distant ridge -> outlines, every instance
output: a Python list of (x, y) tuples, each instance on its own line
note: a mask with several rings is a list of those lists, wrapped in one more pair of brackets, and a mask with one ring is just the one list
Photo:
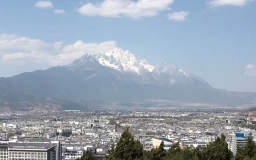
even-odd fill
[[(168, 65), (165, 61), (156, 66), (152, 66), (145, 60), (137, 60), (134, 55), (127, 51), (117, 48), (103, 54), (96, 54), (94, 55), (86, 54), (79, 59), (75, 60), (69, 65), (50, 68), (49, 69), (20, 74), (9, 78), (0, 78), (0, 87), (4, 91), (18, 95), (16, 99), (24, 100), (27, 98), (22, 96), (25, 95), (36, 97), (41, 97), (37, 99), (45, 99), (49, 97), (63, 101), (75, 102), (79, 107), (88, 106), (106, 106), (127, 104), (132, 105), (139, 104), (143, 107), (147, 107), (152, 100), (164, 100), (177, 102), (194, 103), (207, 103), (211, 104), (232, 106), (237, 105), (250, 105), (255, 104), (256, 98), (256, 93), (232, 92), (213, 88), (204, 80), (194, 75), (188, 73), (172, 65)], [(0, 100), (9, 103), (9, 101), (1, 94)], [(63, 108), (60, 104), (60, 109)], [(73, 109), (71, 107), (66, 109)]]

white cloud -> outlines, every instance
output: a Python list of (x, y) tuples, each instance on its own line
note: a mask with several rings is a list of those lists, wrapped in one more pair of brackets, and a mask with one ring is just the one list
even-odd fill
[(39, 1), (35, 3), (35, 7), (42, 8), (52, 8), (53, 6), (51, 1)]
[(246, 3), (250, 1), (251, 0), (211, 0), (209, 3), (209, 4), (211, 7), (215, 7), (229, 5), (238, 6), (242, 6), (246, 4)]
[(54, 44), (54, 48), (57, 49), (61, 49), (63, 45), (63, 42), (55, 42)]
[(61, 51), (61, 53), (56, 56), (57, 60), (61, 61), (60, 62), (60, 64), (67, 64), (78, 58), (79, 58), (85, 54), (85, 53), (92, 54), (103, 53), (108, 51), (117, 47), (116, 42), (114, 41), (108, 41), (100, 43), (84, 43), (83, 41), (79, 40), (73, 44), (64, 46)]
[(59, 14), (66, 14), (65, 10), (61, 9), (56, 9), (55, 8), (54, 13)]
[(90, 54), (103, 53), (117, 47), (115, 41), (108, 41), (100, 43), (86, 43), (80, 40), (77, 41), (73, 44), (65, 45), (61, 42), (49, 43), (38, 39), (34, 39), (20, 36), (12, 34), (0, 34), (0, 63), (15, 64), (25, 64), (23, 65), (35, 64), (49, 66), (65, 65), (70, 63), (74, 60), (80, 57), (86, 53)]
[(245, 66), (245, 70), (244, 74), (247, 75), (252, 76), (256, 76), (256, 65), (252, 64), (247, 64), (249, 65)]
[(93, 4), (92, 3), (88, 3), (82, 6), (78, 9), (78, 12), (83, 15), (89, 16), (93, 16), (114, 17), (118, 17), (123, 16), (135, 18), (142, 17), (150, 17), (155, 16), (161, 11), (170, 9), (169, 7), (173, 2), (175, 0), (139, 0), (135, 2), (136, 1), (130, 0), (105, 0), (101, 3)]
[(50, 44), (47, 43), (38, 39), (33, 39), (25, 37), (18, 36), (14, 34), (0, 34), (0, 56), (4, 54), (6, 54), (20, 52), (38, 51), (39, 50), (41, 51), (50, 47)]
[(42, 53), (36, 52), (35, 53), (31, 52), (26, 52), (28, 53), (22, 52), (15, 52), (17, 53), (13, 53), (5, 55), (2, 56), (2, 61), (3, 63), (14, 64), (21, 64), (23, 65), (33, 63), (42, 64), (47, 63), (51, 61), (51, 57), (54, 57), (46, 53)]
[(190, 12), (181, 11), (179, 12), (175, 12), (168, 15), (168, 19), (171, 20), (179, 21), (183, 21), (187, 18), (186, 17), (189, 13)]

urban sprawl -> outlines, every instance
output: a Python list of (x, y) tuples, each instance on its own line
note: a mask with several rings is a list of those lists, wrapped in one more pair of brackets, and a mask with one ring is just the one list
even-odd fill
[(228, 146), (235, 156), (237, 150), (237, 146), (244, 146), (248, 137), (254, 138), (256, 134), (254, 123), (256, 120), (253, 113), (250, 112), (242, 114), (238, 111), (206, 110), (173, 109), (171, 110), (138, 110), (134, 111), (112, 110), (100, 110), (89, 112), (74, 110), (43, 112), (38, 113), (34, 112), (26, 112), (0, 113), (0, 160), (38, 159), (74, 160), (81, 157), (86, 150), (93, 151), (95, 159), (105, 158), (112, 146), (116, 145), (124, 130), (128, 128), (130, 133), (143, 144), (144, 150), (149, 150), (159, 146), (162, 141), (164, 142), (164, 148), (169, 149), (173, 144), (179, 142), (180, 148), (191, 147), (204, 147), (221, 135), (225, 135)]

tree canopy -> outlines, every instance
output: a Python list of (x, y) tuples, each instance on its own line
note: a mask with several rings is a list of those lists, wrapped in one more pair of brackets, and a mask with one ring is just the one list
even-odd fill
[(109, 156), (107, 156), (107, 160), (131, 160), (142, 159), (143, 155), (143, 146), (138, 140), (134, 140), (134, 138), (128, 130), (129, 129), (126, 129), (121, 136), (121, 137), (118, 142), (116, 146), (110, 152)]
[(244, 147), (238, 147), (236, 155), (235, 160), (255, 160), (256, 158), (256, 145), (253, 141), (252, 138), (248, 138), (247, 141), (247, 142)]
[(222, 137), (218, 137), (215, 141), (210, 143), (207, 147), (203, 148), (202, 153), (202, 158), (205, 160), (230, 160), (232, 158), (233, 154), (228, 148), (228, 145), (226, 141), (225, 140), (225, 136), (223, 135), (220, 136)]
[(77, 158), (76, 160), (93, 160), (94, 156), (94, 155), (90, 150), (86, 150), (88, 151), (84, 152), (81, 158)]
[(121, 137), (116, 146), (115, 146), (110, 150), (109, 155), (105, 158), (108, 160), (256, 160), (256, 146), (252, 139), (248, 139), (246, 144), (243, 148), (239, 148), (235, 157), (233, 157), (233, 153), (228, 149), (228, 145), (226, 139), (224, 135), (220, 135), (222, 136), (217, 138), (213, 142), (209, 143), (206, 147), (199, 148), (181, 148), (179, 143), (174, 143), (169, 150), (164, 150), (164, 142), (162, 141), (159, 147), (154, 148), (149, 151), (143, 150), (143, 146), (137, 139), (136, 141), (128, 129), (123, 132)]

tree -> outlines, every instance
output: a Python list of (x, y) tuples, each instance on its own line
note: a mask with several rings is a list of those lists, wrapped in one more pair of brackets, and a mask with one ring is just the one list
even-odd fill
[(174, 143), (171, 148), (167, 151), (167, 156), (166, 154), (165, 160), (170, 160), (181, 159), (181, 154), (182, 150), (179, 145), (179, 143)]
[(193, 153), (191, 149), (187, 147), (188, 148), (185, 148), (182, 152), (182, 159), (187, 160), (198, 160), (198, 158), (195, 153), (194, 151)]
[(198, 160), (202, 160), (203, 159), (202, 156), (203, 158), (202, 151), (203, 148), (202, 147), (198, 147), (194, 149), (193, 152), (195, 156), (195, 158), (196, 156)]
[(152, 156), (151, 151), (145, 151), (144, 149), (143, 154), (143, 158), (141, 159), (146, 160), (151, 160), (152, 158)]
[(247, 142), (244, 147), (239, 147), (238, 146), (236, 155), (235, 160), (245, 160), (256, 159), (256, 145), (253, 141), (252, 138), (248, 138), (247, 141)]
[(121, 136), (121, 137), (117, 143), (117, 145), (112, 149), (107, 157), (107, 160), (131, 160), (142, 159), (143, 157), (143, 146), (138, 140), (134, 140), (134, 138), (131, 134), (128, 129), (126, 129)]
[(199, 151), (200, 152), (199, 150), (194, 150), (190, 148), (186, 147), (188, 148), (182, 149), (180, 148), (179, 143), (174, 143), (176, 144), (173, 144), (171, 148), (168, 150), (167, 155), (165, 158), (165, 160), (198, 160), (198, 158), (195, 151)]
[(88, 151), (84, 152), (81, 158), (77, 158), (76, 160), (93, 160), (94, 156), (94, 155), (90, 150), (86, 150)]
[(223, 135), (220, 136), (222, 137), (218, 137), (214, 142), (212, 142), (206, 147), (202, 150), (202, 159), (207, 160), (230, 160), (232, 158), (233, 154), (228, 148), (228, 145), (225, 140), (225, 136)]
[[(232, 160), (233, 156), (232, 152), (228, 149), (228, 145), (225, 140), (225, 136), (218, 137), (214, 142), (212, 142), (204, 148), (198, 148), (194, 149), (190, 148), (181, 149), (178, 143), (174, 143), (171, 148), (167, 152), (164, 148), (164, 144), (163, 140), (158, 148), (154, 148), (150, 151), (143, 150), (143, 146), (139, 141), (135, 140), (127, 128), (123, 133), (121, 137), (116, 146), (109, 151), (109, 155), (105, 158), (108, 160)], [(248, 140), (248, 144), (244, 147), (246, 150), (241, 151), (241, 155), (247, 155), (240, 160), (251, 160), (256, 159), (256, 149), (255, 144)], [(241, 159), (236, 159), (239, 160)]]
[(164, 148), (164, 144), (163, 140), (160, 144), (160, 146), (156, 148), (153, 148), (151, 151), (152, 155), (152, 159), (157, 160), (163, 160), (166, 155), (166, 150)]
[(181, 147), (180, 149), (179, 143), (174, 143), (170, 149), (168, 150), (167, 155), (170, 156), (174, 155), (181, 152)]

